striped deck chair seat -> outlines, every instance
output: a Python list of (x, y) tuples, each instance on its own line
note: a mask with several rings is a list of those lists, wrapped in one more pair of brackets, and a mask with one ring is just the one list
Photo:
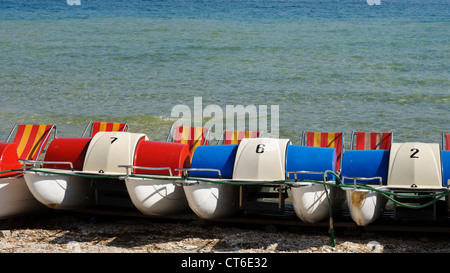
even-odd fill
[(122, 123), (102, 122), (92, 122), (91, 120), (87, 126), (82, 136), (84, 137), (90, 127), (90, 136), (93, 137), (99, 132), (127, 132), (128, 130), (128, 124), (126, 123)]
[(176, 143), (187, 144), (189, 147), (190, 156), (192, 161), (192, 156), (194, 152), (197, 147), (203, 145), (207, 145), (209, 140), (209, 136), (210, 128), (202, 127), (178, 126), (174, 126), (176, 127), (171, 127), (171, 129), (167, 140)]
[(341, 162), (343, 151), (343, 132), (303, 132), (303, 137), (302, 141), (305, 146), (319, 147), (330, 148), (336, 148), (336, 171), (340, 173), (341, 167)]
[(226, 145), (233, 144), (239, 144), (243, 138), (257, 138), (261, 135), (259, 131), (237, 131), (227, 130), (222, 133), (221, 139), (220, 137), (219, 141)]
[(18, 128), (13, 141), (17, 146), (17, 154), (19, 159), (30, 160), (37, 160), (41, 154), (47, 143), (50, 137), (52, 130), (56, 130), (56, 125), (36, 125), (20, 124), (16, 124), (13, 128), (7, 142), (9, 141), (15, 129)]
[(442, 146), (443, 150), (450, 151), (450, 133), (443, 133), (442, 141), (443, 140)]
[(392, 132), (352, 132), (352, 141), (351, 145), (352, 149), (361, 150), (388, 150), (391, 148), (392, 140)]

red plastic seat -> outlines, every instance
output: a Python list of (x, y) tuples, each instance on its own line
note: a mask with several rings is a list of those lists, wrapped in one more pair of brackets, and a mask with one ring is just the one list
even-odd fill
[(170, 174), (177, 176), (181, 176), (182, 172), (175, 169), (186, 168), (190, 166), (189, 150), (188, 146), (183, 144), (154, 141), (142, 141), (137, 148), (135, 158), (135, 165), (139, 167), (162, 168), (170, 168), (171, 172), (166, 169), (159, 169), (151, 170), (143, 168), (137, 168), (133, 171), (136, 174), (169, 175)]
[(319, 147), (330, 148), (336, 148), (336, 171), (341, 171), (341, 162), (343, 151), (343, 132), (303, 132), (303, 137), (302, 141), (305, 146)]

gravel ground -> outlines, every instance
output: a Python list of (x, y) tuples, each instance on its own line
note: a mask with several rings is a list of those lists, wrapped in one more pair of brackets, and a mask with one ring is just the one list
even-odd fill
[(305, 230), (301, 228), (291, 229), (286, 227), (276, 228), (264, 226), (249, 226), (197, 221), (179, 221), (147, 218), (99, 216), (71, 213), (69, 214), (52, 214), (31, 218), (28, 224), (8, 229), (2, 229), (0, 233), (0, 253), (446, 253), (450, 252), (450, 236), (441, 234), (424, 234), (383, 233), (344, 231), (336, 232), (336, 247), (331, 247), (329, 234), (322, 229), (319, 231), (309, 228)]

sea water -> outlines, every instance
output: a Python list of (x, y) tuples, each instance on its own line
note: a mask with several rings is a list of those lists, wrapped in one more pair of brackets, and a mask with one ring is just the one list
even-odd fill
[(81, 136), (88, 121), (128, 122), (131, 132), (145, 133), (153, 140), (165, 140), (170, 127), (176, 119), (170, 112), (178, 104), (194, 107), (194, 98), (201, 98), (204, 107), (213, 104), (225, 109), (227, 105), (279, 106), (279, 138), (290, 138), (299, 145), (302, 131), (343, 131), (348, 145), (351, 131), (392, 131), (396, 142), (416, 141), (441, 142), (441, 132), (450, 132), (450, 0), (383, 0), (376, 6), (362, 0), (0, 0), (0, 140), (5, 141), (14, 123), (56, 123), (59, 136)]

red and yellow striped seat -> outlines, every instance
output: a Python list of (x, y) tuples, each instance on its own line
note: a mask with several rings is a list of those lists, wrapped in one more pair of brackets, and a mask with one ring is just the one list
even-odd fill
[(392, 132), (352, 132), (352, 141), (351, 145), (352, 149), (361, 150), (388, 150), (391, 148), (392, 138)]
[(56, 129), (56, 125), (36, 125), (20, 124), (16, 124), (13, 129), (7, 141), (7, 143), (12, 133), (17, 126), (17, 131), (13, 141), (17, 146), (17, 154), (19, 159), (30, 160), (35, 160), (39, 157), (47, 143), (53, 129), (57, 130)]
[(96, 133), (101, 132), (127, 132), (128, 130), (128, 124), (126, 123), (122, 123), (102, 122), (89, 122), (88, 126), (86, 128), (84, 133), (83, 134), (84, 137), (89, 128), (91, 128), (91, 132), (90, 137), (94, 137)]
[(243, 138), (257, 138), (261, 135), (259, 131), (235, 131), (227, 130), (225, 131), (224, 131), (220, 140), (223, 140), (223, 144), (227, 145), (228, 144), (239, 144)]
[(316, 147), (335, 148), (336, 150), (336, 171), (340, 171), (341, 167), (341, 161), (343, 150), (343, 132), (303, 132), (303, 145), (308, 146)]
[[(4, 177), (21, 175), (14, 171), (8, 172), (10, 170), (21, 168), (23, 163), (18, 161), (18, 159), (29, 160), (37, 160), (46, 146), (52, 131), (54, 128), (56, 133), (56, 125), (39, 125), (15, 124), (8, 137), (6, 142), (0, 142), (0, 170), (1, 172), (0, 177)], [(10, 141), (15, 131), (15, 135), (13, 140), (11, 143)]]
[(171, 128), (168, 139), (168, 141), (172, 140), (172, 142), (176, 143), (187, 144), (189, 147), (190, 155), (192, 161), (192, 156), (196, 148), (201, 145), (207, 145), (209, 140), (209, 134), (210, 128), (200, 127), (180, 126), (176, 126)]

